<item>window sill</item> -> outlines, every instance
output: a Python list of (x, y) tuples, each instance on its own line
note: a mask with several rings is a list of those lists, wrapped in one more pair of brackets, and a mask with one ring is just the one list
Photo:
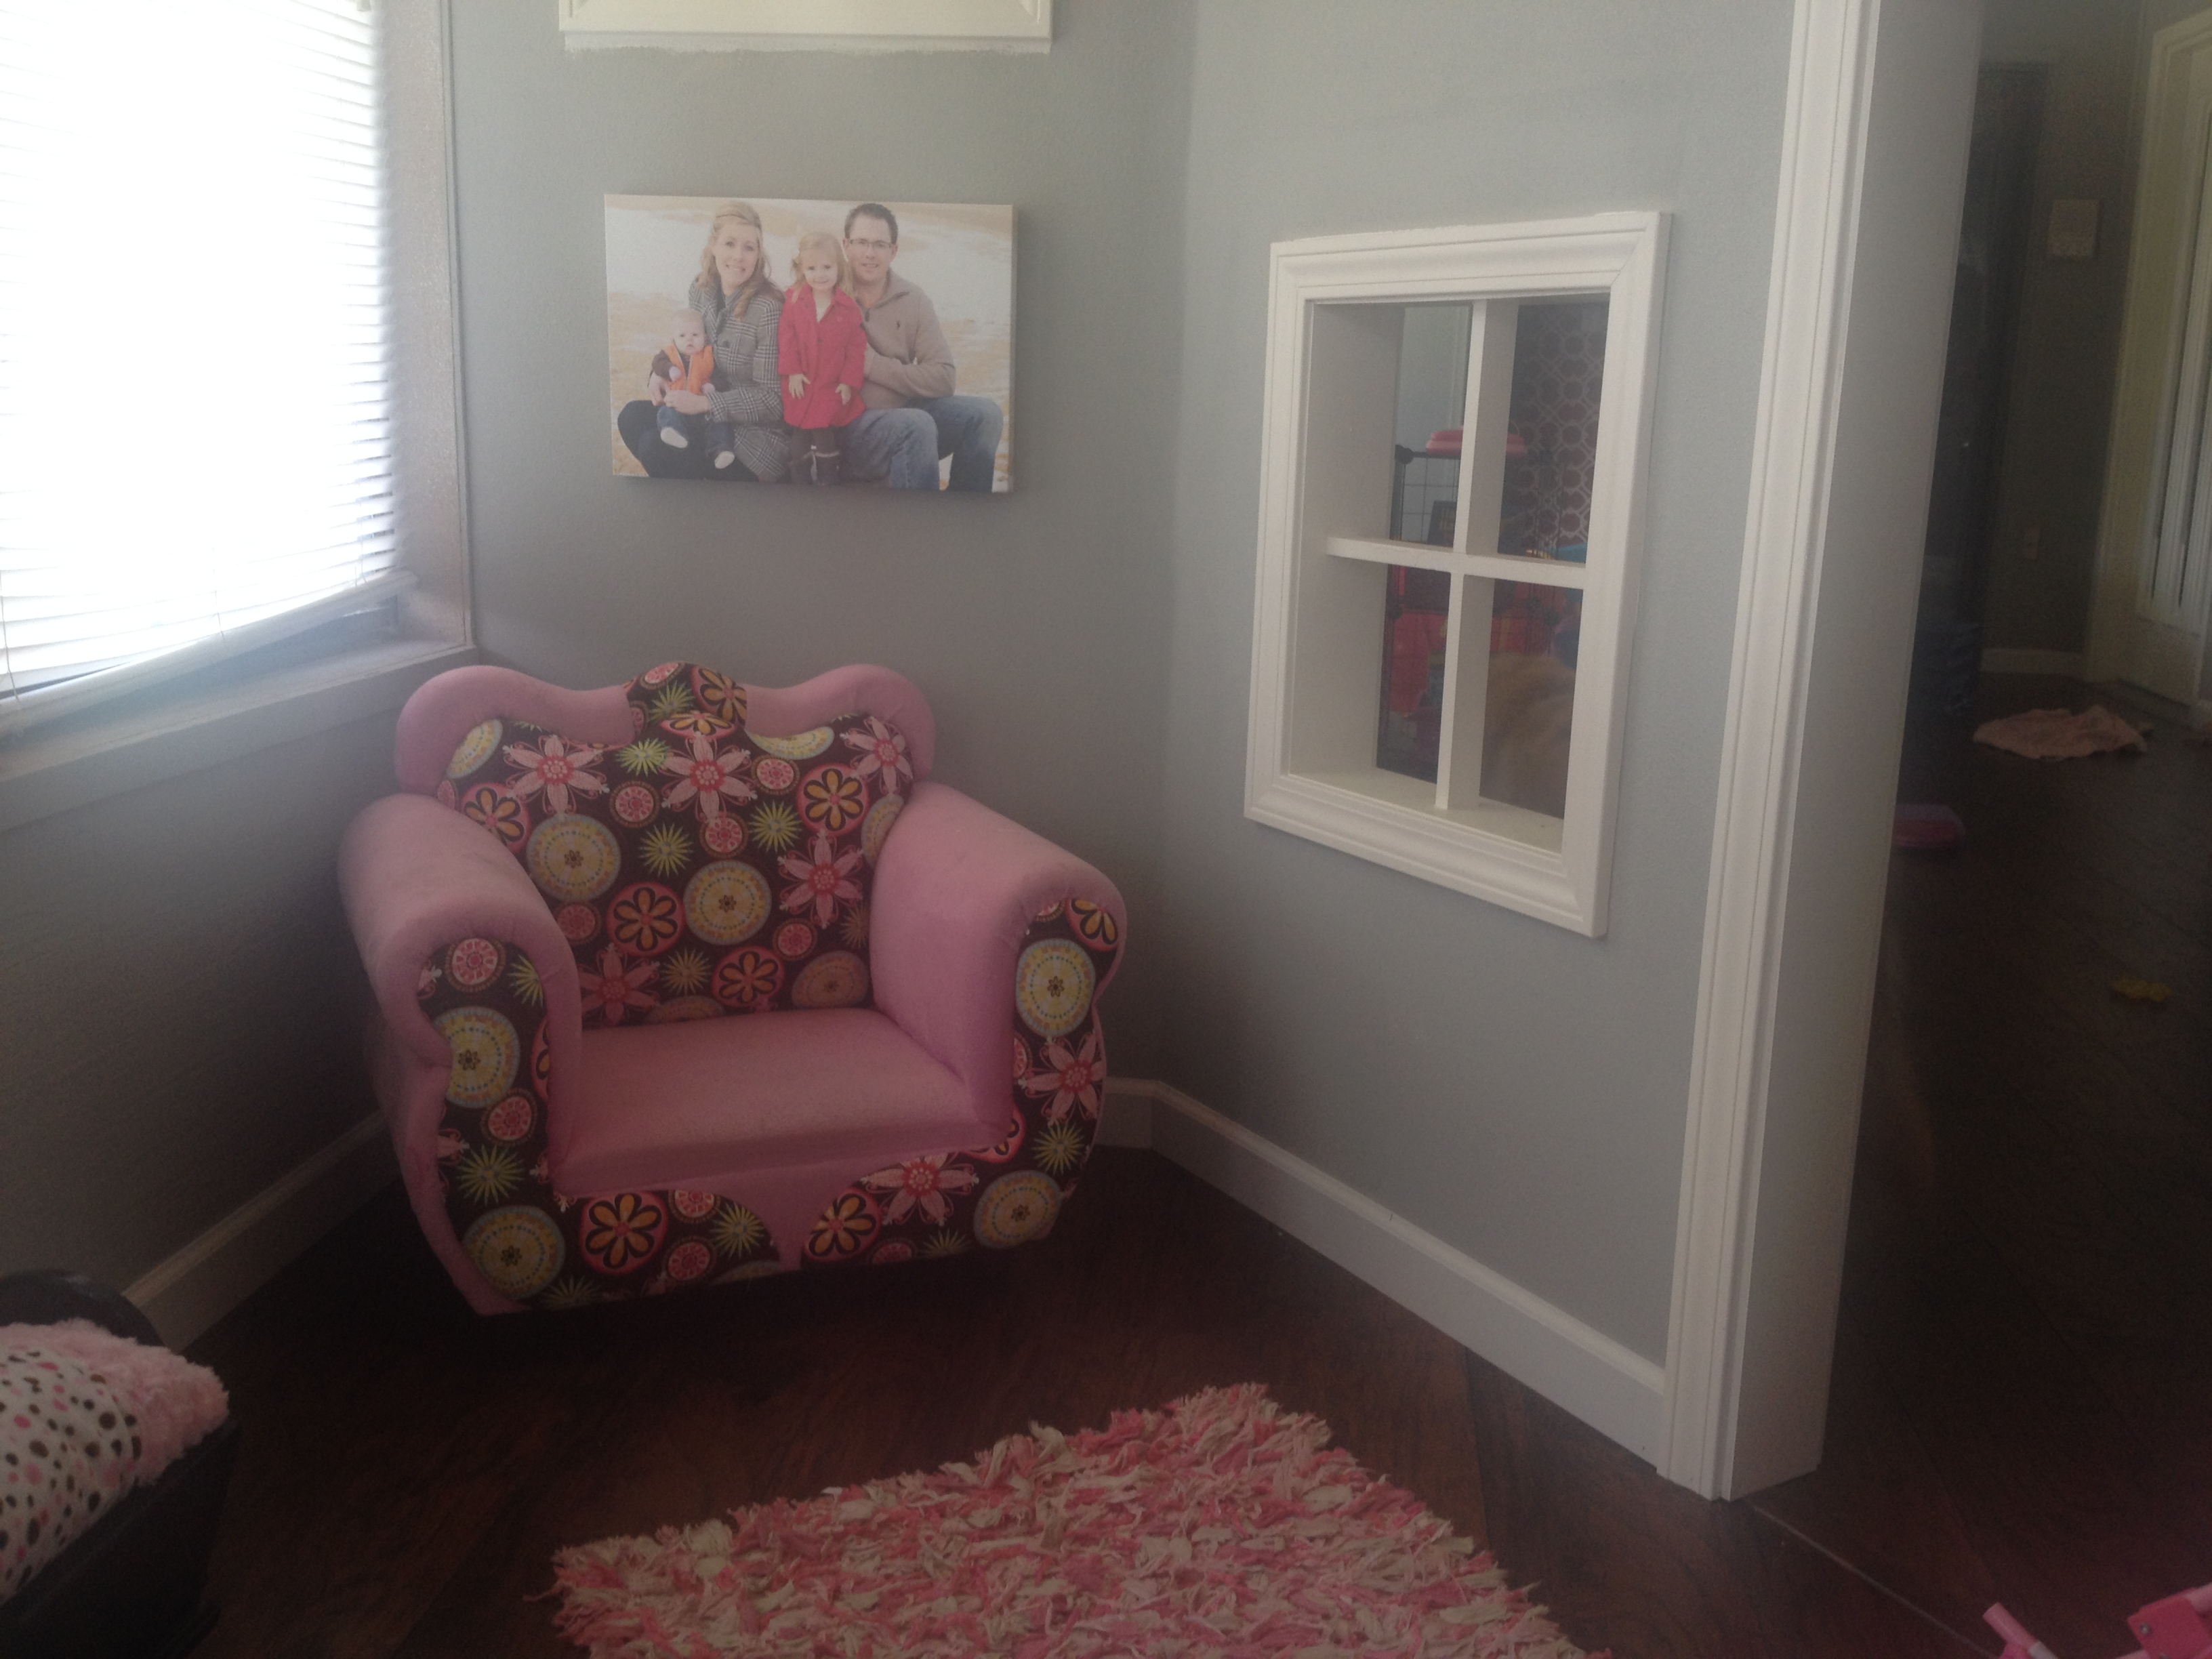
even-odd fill
[(427, 678), (477, 659), (476, 649), (446, 641), (384, 641), (242, 679), (167, 687), (143, 706), (103, 709), (99, 718), (33, 732), (0, 750), (0, 832), (141, 787), (209, 768), (270, 746), (298, 739), (398, 708)]
[(1578, 890), (1563, 847), (1563, 821), (1503, 803), (1484, 800), (1473, 809), (1443, 811), (1434, 805), (1434, 786), (1372, 768), (1361, 772), (1279, 773), (1248, 796), (1246, 815), (1255, 821), (1587, 935), (1601, 931), (1588, 896)]

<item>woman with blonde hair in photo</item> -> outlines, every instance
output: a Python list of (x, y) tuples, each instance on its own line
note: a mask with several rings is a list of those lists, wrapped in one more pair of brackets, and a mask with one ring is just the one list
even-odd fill
[[(770, 273), (761, 216), (750, 203), (735, 201), (724, 204), (714, 216), (688, 303), (703, 319), (714, 366), (715, 392), (692, 392), (657, 374), (648, 376), (647, 396), (624, 405), (617, 425), (625, 445), (650, 476), (780, 481), (786, 475), (787, 454), (777, 360), (782, 296)], [(700, 415), (730, 426), (736, 459), (718, 467), (707, 445), (672, 447), (659, 441), (659, 409), (665, 405), (684, 416)]]

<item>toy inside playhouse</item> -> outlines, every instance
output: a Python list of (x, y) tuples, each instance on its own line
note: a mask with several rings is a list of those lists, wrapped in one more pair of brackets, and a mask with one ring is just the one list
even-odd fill
[[(1522, 305), (1517, 320), (1504, 481), (1493, 549), (1502, 556), (1577, 565), (1586, 562), (1607, 313), (1601, 297)], [(1554, 816), (1562, 813), (1583, 595), (1572, 586), (1502, 580), (1494, 583), (1490, 638), (1492, 690), (1485, 723), (1485, 794)], [(1389, 533), (1390, 539), (1447, 548), (1453, 544), (1461, 493), (1462, 426), (1455, 422), (1465, 404), (1471, 307), (1458, 303), (1407, 307), (1401, 343)], [(1443, 572), (1396, 564), (1389, 568), (1376, 750), (1379, 768), (1430, 781), (1438, 775), (1450, 581)], [(1469, 525), (1469, 547), (1477, 546), (1482, 527)]]

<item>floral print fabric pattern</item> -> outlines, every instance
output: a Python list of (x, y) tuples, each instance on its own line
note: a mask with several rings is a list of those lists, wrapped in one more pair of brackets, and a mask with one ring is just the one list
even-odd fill
[[(905, 735), (864, 713), (788, 738), (750, 733), (742, 686), (714, 671), (681, 663), (658, 666), (628, 686), (635, 737), (625, 745), (590, 744), (502, 716), (469, 732), (437, 794), (499, 840), (530, 874), (575, 954), (586, 1029), (869, 1004), (868, 912), (875, 867), (915, 778)], [(685, 1191), (566, 1194), (552, 1186), (546, 1106), (550, 1065), (539, 967), (504, 941), (456, 939), (427, 963), (419, 986), (423, 1011), (454, 1043), (456, 1068), (436, 1146), (447, 1213), (464, 1252), (501, 1293), (541, 1309), (567, 1308), (779, 1272), (778, 1242), (738, 1196)], [(1107, 1067), (1095, 1000), (1122, 945), (1117, 921), (1096, 902), (1073, 898), (1032, 920), (1006, 994), (1017, 1018), (1002, 1133), (970, 1152), (933, 1155), (855, 1176), (801, 1239), (792, 1241), (805, 1267), (938, 1258), (1042, 1237), (1052, 1227), (1094, 1141)]]
[[(878, 717), (857, 713), (792, 738), (758, 738), (746, 729), (743, 686), (715, 670), (677, 662), (655, 667), (628, 686), (635, 737), (625, 745), (593, 744), (507, 718), (489, 720), (467, 733), (447, 769), (448, 800), (520, 858), (574, 949), (586, 988), (586, 1024), (593, 1027), (650, 1019), (659, 1005), (709, 994), (709, 975), (729, 966), (711, 1010), (690, 1007), (692, 1017), (793, 1006), (793, 988), (811, 963), (865, 936), (865, 921), (836, 932), (866, 904), (881, 842), (915, 779), (904, 735)], [(809, 951), (772, 957), (772, 975), (754, 953), (732, 963), (732, 947), (763, 945), (772, 921), (788, 915), (812, 919), (819, 929)], [(866, 976), (840, 963), (805, 982), (864, 1005)]]
[[(580, 1195), (558, 1193), (550, 1182), (546, 1097), (550, 1080), (544, 990), (534, 964), (508, 944), (467, 938), (440, 951), (427, 963), (417, 989), (422, 1010), (455, 1043), (457, 1074), (465, 1046), (475, 1060), (453, 1084), (437, 1140), (437, 1157), (447, 1216), (464, 1253), (499, 1293), (540, 1309), (574, 1308), (777, 1267), (774, 1242), (757, 1216), (739, 1202), (713, 1194), (643, 1192)], [(509, 1051), (531, 1056), (527, 1069), (507, 1065)], [(488, 982), (468, 984), (483, 975), (488, 956), (499, 963)], [(507, 1091), (494, 1100), (491, 1083), (503, 1077)]]

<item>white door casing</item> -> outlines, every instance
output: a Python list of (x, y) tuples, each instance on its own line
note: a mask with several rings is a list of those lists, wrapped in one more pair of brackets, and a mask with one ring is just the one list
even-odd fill
[(1820, 1454), (1899, 740), (1979, 47), (1980, 0), (1796, 0), (1751, 494), (1716, 821), (1687, 1119), (1658, 1468), (1706, 1496), (1736, 1496), (1813, 1468)]
[(2152, 45), (2123, 331), (2094, 583), (2087, 672), (2092, 679), (2122, 678), (2184, 703), (2201, 696), (2208, 605), (2212, 602), (2212, 426), (2206, 403), (2212, 388), (2212, 10), (2161, 29)]

